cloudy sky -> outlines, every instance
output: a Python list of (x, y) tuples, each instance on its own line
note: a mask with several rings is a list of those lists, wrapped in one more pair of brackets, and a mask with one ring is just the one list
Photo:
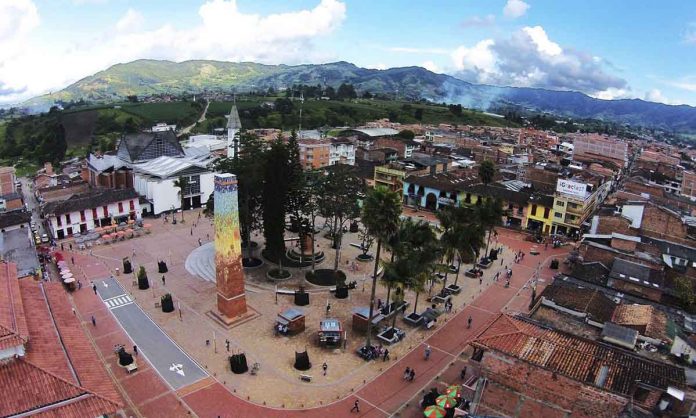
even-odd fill
[(416, 65), (478, 83), (581, 91), (598, 98), (638, 98), (666, 103), (696, 105), (696, 6), (693, 0), (634, 1), (600, 0), (289, 0), (0, 0), (0, 103), (14, 102), (58, 89), (116, 63), (145, 58), (174, 60), (207, 59), (294, 64), (345, 60), (364, 67), (377, 68)]

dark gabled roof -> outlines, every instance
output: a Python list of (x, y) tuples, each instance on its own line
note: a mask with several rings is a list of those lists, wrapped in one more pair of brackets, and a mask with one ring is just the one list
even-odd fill
[(507, 188), (494, 185), (478, 184), (466, 187), (464, 191), (479, 195), (501, 199), (503, 201), (515, 203), (522, 205), (526, 205), (529, 201), (531, 195), (528, 193), (518, 191), (514, 191)]
[(641, 238), (644, 243), (648, 243), (657, 246), (663, 254), (666, 254), (691, 261), (696, 261), (696, 248), (687, 246), (681, 244), (646, 236), (642, 236)]
[(563, 375), (584, 385), (597, 387), (601, 389), (626, 396), (631, 394), (637, 380), (647, 385), (665, 390), (670, 386), (681, 388), (686, 387), (686, 379), (684, 369), (679, 367), (641, 357), (630, 351), (621, 349), (550, 328), (542, 326), (529, 319), (500, 314), (477, 338), (472, 344), (477, 347), (496, 351), (521, 360), (536, 367)]
[(552, 301), (556, 304), (573, 310), (579, 312), (587, 313), (592, 320), (602, 323), (611, 320), (616, 304), (599, 290), (586, 288), (570, 283), (555, 282), (545, 288), (541, 295), (547, 299)]
[(22, 195), (20, 193), (16, 192), (11, 192), (0, 196), (0, 198), (1, 198), (5, 200), (12, 200), (21, 199), (22, 197)]
[[(184, 156), (184, 152), (174, 132), (170, 130), (159, 132), (144, 132), (124, 135), (119, 143), (117, 151), (118, 157), (125, 161), (132, 163), (138, 161), (149, 160), (163, 156), (179, 157)], [(157, 140), (162, 140), (163, 145), (160, 150), (155, 148)]]
[(448, 163), (451, 160), (448, 158), (435, 155), (431, 155), (422, 153), (416, 153), (414, 152), (409, 160), (406, 160), (406, 162), (410, 162), (409, 161), (417, 163), (427, 167), (433, 166), (437, 164)]
[(0, 213), (0, 228), (5, 228), (30, 222), (31, 218), (31, 213), (26, 211), (19, 210), (15, 211)]
[(609, 276), (614, 279), (625, 281), (647, 287), (654, 288), (662, 288), (664, 280), (664, 273), (650, 268), (647, 266), (619, 258), (615, 258)]
[(420, 186), (428, 187), (434, 189), (447, 192), (452, 191), (460, 191), (465, 190), (465, 186), (472, 182), (464, 178), (461, 178), (448, 173), (439, 173), (434, 175), (418, 176), (411, 175), (405, 178), (403, 182)]
[(607, 277), (610, 271), (606, 266), (600, 262), (589, 262), (587, 263), (577, 263), (574, 265), (570, 276), (591, 283), (603, 285), (607, 285)]
[(125, 200), (139, 198), (138, 194), (133, 188), (127, 189), (102, 189), (94, 190), (88, 193), (76, 196), (68, 200), (48, 203), (43, 209), (43, 213), (47, 215), (52, 214), (57, 215), (104, 206), (108, 204)]

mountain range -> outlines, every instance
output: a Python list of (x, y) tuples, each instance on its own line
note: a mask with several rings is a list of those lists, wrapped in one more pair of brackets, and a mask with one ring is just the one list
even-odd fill
[(23, 105), (27, 107), (46, 107), (57, 101), (84, 100), (103, 102), (123, 100), (127, 95), (139, 95), (197, 93), (207, 90), (238, 91), (284, 87), (296, 84), (337, 86), (344, 82), (353, 84), (356, 90), (393, 95), (400, 98), (419, 99), (458, 104), (471, 108), (485, 110), (513, 107), (535, 112), (545, 112), (561, 117), (598, 119), (681, 132), (696, 132), (696, 107), (685, 105), (669, 105), (636, 99), (602, 100), (578, 92), (549, 90), (534, 88), (507, 87), (473, 84), (445, 74), (437, 74), (420, 67), (404, 67), (382, 70), (361, 68), (347, 62), (310, 65), (267, 65), (248, 62), (239, 63), (204, 60), (177, 62), (155, 60), (139, 60), (116, 65), (80, 80), (60, 91), (28, 100)]

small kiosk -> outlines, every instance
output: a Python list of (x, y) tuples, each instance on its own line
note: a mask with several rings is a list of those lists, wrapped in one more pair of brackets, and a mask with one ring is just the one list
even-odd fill
[(318, 334), (318, 341), (320, 346), (329, 347), (336, 347), (340, 346), (344, 338), (345, 338), (344, 331), (339, 320), (334, 318), (328, 318), (320, 321), (320, 330)]
[[(353, 309), (352, 322), (352, 327), (353, 331), (359, 332), (363, 333), (367, 331), (368, 323), (369, 307), (359, 307)], [(376, 329), (377, 325), (386, 317), (378, 310), (376, 308), (373, 312), (372, 322), (373, 326), (373, 329)]]
[(290, 308), (278, 314), (276, 321), (275, 328), (276, 334), (287, 335), (293, 335), (305, 331), (305, 317), (302, 310), (295, 308)]

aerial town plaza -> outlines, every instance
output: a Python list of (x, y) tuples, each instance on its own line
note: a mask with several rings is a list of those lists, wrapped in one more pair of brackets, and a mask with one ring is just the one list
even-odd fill
[(126, 2), (86, 0), (0, 0), (0, 417), (108, 418), (696, 418), (696, 73), (696, 10), (690, 2), (672, 0), (626, 7), (625, 2), (516, 0), (415, 2), (336, 0), (271, 1), (209, 0)]

